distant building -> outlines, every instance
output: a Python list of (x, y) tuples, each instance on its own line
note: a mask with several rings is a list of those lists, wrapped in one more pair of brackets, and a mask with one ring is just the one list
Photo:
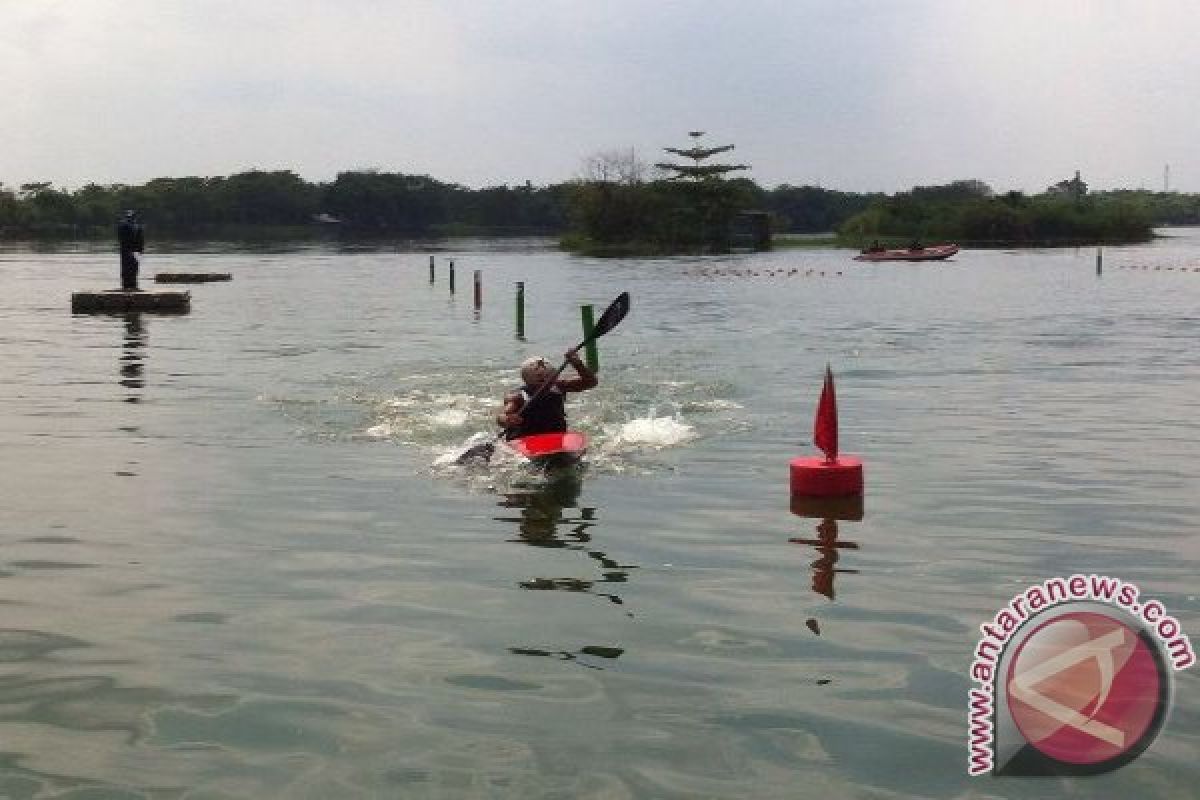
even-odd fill
[(1078, 200), (1084, 196), (1088, 190), (1088, 185), (1080, 178), (1080, 173), (1077, 169), (1073, 179), (1063, 180), (1047, 188), (1046, 193), (1053, 195), (1058, 195), (1072, 198)]

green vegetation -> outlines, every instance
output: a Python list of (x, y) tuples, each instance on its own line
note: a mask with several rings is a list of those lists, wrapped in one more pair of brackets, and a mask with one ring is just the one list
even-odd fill
[(824, 234), (807, 234), (786, 233), (773, 236), (772, 245), (773, 249), (826, 249), (842, 246), (842, 242), (836, 235)]
[(156, 235), (226, 235), (257, 230), (290, 233), (300, 230), (320, 230), (358, 237), (378, 235), (428, 236), (449, 229), (474, 232), (515, 231), (559, 232), (565, 226), (564, 188), (496, 187), (474, 190), (421, 176), (371, 171), (342, 172), (331, 183), (308, 183), (291, 171), (252, 171), (225, 177), (160, 178), (139, 186), (90, 184), (72, 193), (45, 183), (28, 183), (13, 192), (0, 184), (0, 234), (8, 236), (109, 236), (121, 209), (137, 209)]
[[(665, 162), (654, 165), (667, 177), (649, 181), (642, 179), (647, 170), (631, 150), (596, 154), (586, 162), (586, 177), (572, 183), (568, 195), (571, 229), (561, 242), (566, 248), (593, 255), (661, 254), (728, 251), (739, 238), (754, 246), (752, 233), (739, 230), (739, 214), (752, 208), (758, 189), (750, 180), (726, 180), (727, 173), (748, 169), (745, 165), (706, 163), (712, 156), (734, 150), (734, 145), (704, 146), (698, 140), (705, 132), (692, 130), (693, 145), (688, 148), (665, 148), (666, 152), (692, 160), (690, 164)], [(758, 246), (767, 246), (767, 237)]]
[(1155, 224), (1200, 222), (1200, 197), (1192, 196), (1189, 203), (1184, 196), (1122, 191), (1089, 193), (1077, 174), (1075, 180), (1063, 181), (1035, 197), (1012, 191), (997, 197), (986, 184), (971, 179), (940, 186), (920, 187), (878, 200), (837, 227), (842, 242), (856, 247), (877, 239), (884, 242), (909, 241), (915, 237), (927, 242), (951, 241), (981, 245), (1113, 243), (1147, 241)]
[[(1200, 225), (1200, 195), (1126, 190), (1090, 192), (1081, 180), (1062, 181), (1037, 196), (1013, 192), (998, 195), (980, 181), (959, 181), (943, 186), (918, 187), (895, 195), (846, 193), (816, 187), (783, 185), (767, 191), (747, 178), (726, 179), (717, 165), (702, 164), (671, 179), (645, 179), (646, 168), (630, 152), (595, 156), (588, 164), (586, 177), (545, 187), (501, 186), (473, 189), (423, 176), (365, 170), (344, 172), (328, 183), (309, 183), (290, 171), (251, 171), (224, 177), (158, 178), (142, 185), (85, 186), (73, 191), (43, 183), (27, 183), (14, 190), (0, 184), (0, 238), (110, 236), (121, 209), (137, 208), (154, 236), (237, 238), (256, 235), (368, 237), (531, 234), (558, 235), (571, 249), (600, 254), (659, 254), (727, 249), (746, 237), (743, 210), (768, 211), (778, 246), (814, 246), (811, 240), (786, 235), (837, 232), (840, 245), (860, 247), (874, 239), (907, 244), (913, 237), (978, 245), (1045, 244), (1139, 241), (1150, 237), (1153, 225)], [(704, 149), (678, 150), (693, 158)]]
[(563, 247), (595, 255), (641, 254), (646, 255), (688, 252), (725, 251), (731, 247), (736, 230), (735, 219), (739, 211), (750, 207), (752, 192), (746, 181), (728, 181), (710, 179), (694, 182), (653, 181), (644, 183), (619, 183), (595, 181), (580, 181), (570, 186), (569, 200), (571, 231), (563, 240)]
[(844, 221), (886, 197), (882, 193), (868, 194), (848, 193), (811, 186), (797, 187), (785, 184), (762, 194), (756, 206), (768, 210), (772, 213), (777, 231), (792, 233), (828, 233), (836, 230)]

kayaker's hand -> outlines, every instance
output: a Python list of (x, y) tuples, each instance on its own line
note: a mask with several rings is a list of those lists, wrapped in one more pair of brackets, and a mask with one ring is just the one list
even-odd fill
[(572, 366), (579, 377), (558, 382), (564, 391), (573, 392), (582, 391), (592, 388), (597, 385), (596, 375), (580, 357), (577, 349), (572, 349), (565, 354), (565, 358)]

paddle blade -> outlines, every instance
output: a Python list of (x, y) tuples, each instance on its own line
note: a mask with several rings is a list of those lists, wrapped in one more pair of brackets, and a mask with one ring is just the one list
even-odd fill
[(456, 457), (454, 460), (457, 464), (464, 465), (473, 462), (489, 462), (494, 454), (496, 446), (495, 441), (491, 441), (475, 445)]
[(604, 335), (617, 326), (630, 311), (630, 297), (628, 292), (622, 292), (610, 305), (595, 324), (589, 341)]
[(486, 463), (490, 461), (494, 454), (498, 443), (499, 437), (481, 431), (473, 434), (465, 441), (456, 448), (444, 453), (434, 460), (432, 466), (436, 468), (455, 466), (465, 466), (478, 463)]

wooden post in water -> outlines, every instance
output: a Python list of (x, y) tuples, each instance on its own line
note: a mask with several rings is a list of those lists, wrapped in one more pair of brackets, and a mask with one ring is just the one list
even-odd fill
[(593, 372), (598, 371), (599, 366), (598, 357), (598, 353), (595, 340), (592, 336), (594, 328), (594, 313), (593, 306), (589, 304), (581, 306), (581, 315), (584, 338), (589, 340), (585, 349), (585, 361), (587, 365)]
[(1102, 274), (1102, 248), (1098, 248), (1096, 255), (1096, 273), (1098, 276)]
[(450, 294), (455, 294), (455, 263), (452, 258), (449, 263), (449, 288)]
[(430, 255), (429, 260), (429, 282), (431, 285), (435, 283), (435, 257), (432, 255)]
[(523, 281), (518, 281), (516, 284), (516, 337), (520, 340), (524, 340), (525, 336), (525, 322), (524, 295), (525, 285)]
[(474, 308), (477, 312), (481, 310), (482, 300), (482, 279), (480, 270), (474, 270), (473, 274), (474, 282)]

